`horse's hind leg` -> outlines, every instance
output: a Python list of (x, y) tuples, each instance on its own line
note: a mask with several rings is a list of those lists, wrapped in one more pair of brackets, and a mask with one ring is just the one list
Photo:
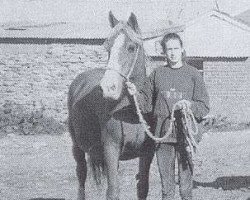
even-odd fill
[(85, 157), (85, 152), (80, 149), (75, 143), (73, 146), (73, 154), (77, 164), (76, 169), (76, 171), (79, 183), (78, 194), (77, 200), (85, 200), (85, 183), (87, 175), (87, 165)]
[(136, 177), (137, 181), (138, 179), (137, 186), (137, 196), (138, 200), (146, 200), (147, 196), (148, 196), (149, 184), (149, 173), (150, 167), (154, 154), (153, 150), (152, 153), (148, 154), (147, 156), (141, 157), (139, 159), (139, 171)]

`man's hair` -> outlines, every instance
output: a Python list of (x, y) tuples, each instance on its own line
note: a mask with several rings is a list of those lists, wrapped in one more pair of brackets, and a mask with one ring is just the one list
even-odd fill
[(179, 40), (181, 47), (183, 47), (183, 42), (179, 35), (176, 33), (169, 33), (165, 35), (161, 41), (161, 45), (162, 47), (163, 53), (166, 53), (166, 42), (170, 40), (170, 39), (174, 39)]

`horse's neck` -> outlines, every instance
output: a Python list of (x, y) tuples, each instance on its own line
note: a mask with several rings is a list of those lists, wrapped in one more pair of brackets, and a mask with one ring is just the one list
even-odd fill
[(145, 57), (144, 52), (142, 52), (140, 58), (139, 56), (137, 63), (136, 62), (137, 67), (136, 65), (134, 72), (131, 77), (132, 80), (130, 81), (134, 82), (134, 83), (138, 88), (138, 89), (142, 87), (143, 83), (145, 82), (146, 76), (146, 72)]

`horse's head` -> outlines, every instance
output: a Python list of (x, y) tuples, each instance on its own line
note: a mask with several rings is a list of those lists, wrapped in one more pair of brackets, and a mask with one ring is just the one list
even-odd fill
[(104, 45), (107, 50), (109, 54), (109, 58), (106, 72), (101, 80), (100, 85), (103, 91), (103, 96), (110, 99), (117, 100), (122, 96), (124, 86), (124, 82), (128, 80), (136, 83), (134, 84), (142, 83), (146, 75), (145, 64), (145, 56), (143, 47), (143, 43), (137, 21), (136, 17), (132, 12), (127, 22), (122, 21), (118, 21), (110, 11), (109, 15), (109, 19), (111, 27), (113, 28), (110, 35), (105, 42)]

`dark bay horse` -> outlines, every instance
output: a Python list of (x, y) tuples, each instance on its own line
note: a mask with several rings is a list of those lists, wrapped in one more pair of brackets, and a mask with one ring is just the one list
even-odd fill
[(110, 24), (112, 28), (110, 35), (104, 43), (109, 55), (106, 69), (96, 68), (83, 73), (77, 76), (70, 86), (68, 98), (69, 120), (69, 129), (73, 143), (73, 152), (77, 165), (76, 173), (79, 181), (78, 200), (85, 200), (85, 184), (87, 173), (87, 161), (85, 157), (85, 152), (89, 157), (89, 161), (96, 182), (100, 183), (100, 176), (104, 173), (107, 177), (108, 187), (106, 193), (106, 200), (119, 200), (118, 187), (118, 172), (119, 160), (126, 160), (140, 157), (137, 188), (138, 199), (146, 199), (148, 191), (148, 183), (149, 169), (154, 153), (154, 142), (146, 136), (144, 131), (139, 123), (134, 107), (133, 101), (126, 90), (125, 83), (128, 79), (136, 85), (138, 89), (142, 86), (146, 77), (145, 58), (143, 43), (137, 21), (136, 17), (132, 12), (127, 22), (117, 20), (110, 11), (109, 16)]

